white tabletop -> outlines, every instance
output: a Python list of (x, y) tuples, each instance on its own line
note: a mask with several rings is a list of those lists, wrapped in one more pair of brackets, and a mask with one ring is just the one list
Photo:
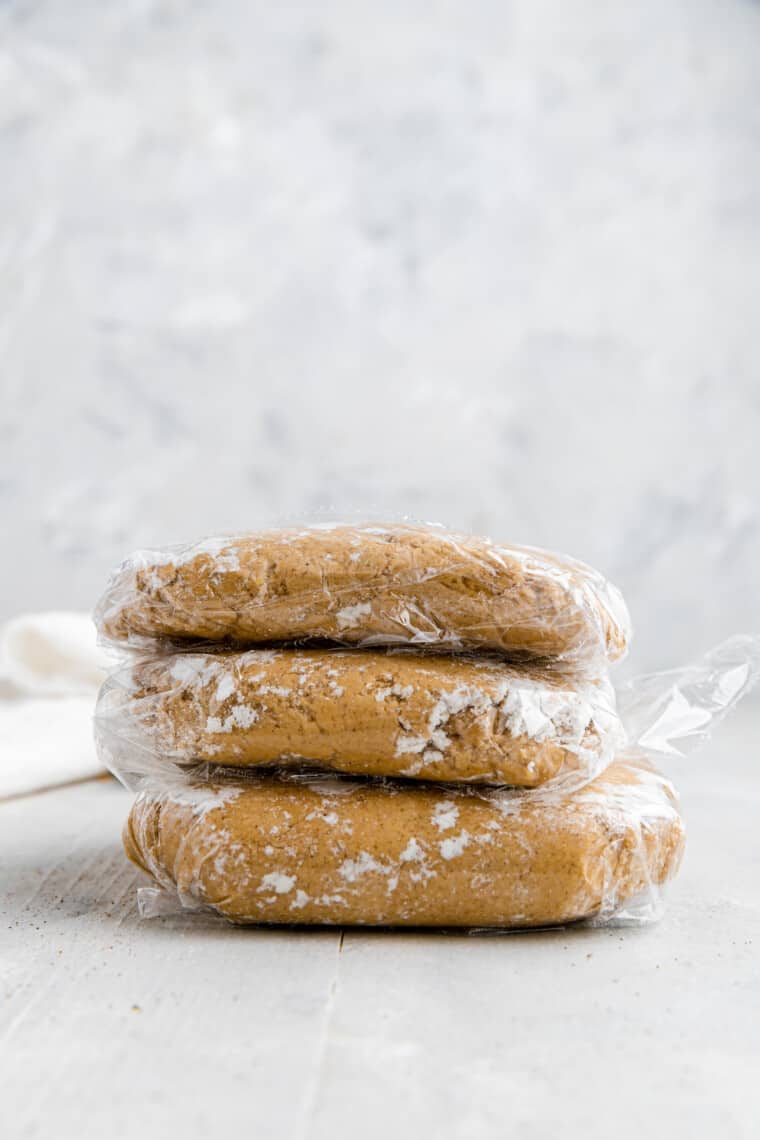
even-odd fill
[(691, 839), (663, 922), (644, 929), (566, 930), (494, 938), (429, 934), (241, 929), (193, 916), (143, 921), (137, 915), (134, 890), (143, 877), (125, 861), (118, 838), (130, 796), (108, 779), (0, 803), (3, 987), (0, 1122), (5, 1137), (202, 1137), (242, 1129), (257, 1140), (272, 1138), (401, 1137), (595, 1137), (746, 1138), (758, 1136), (760, 1055), (760, 879), (757, 706), (747, 705), (696, 758), (675, 764)]

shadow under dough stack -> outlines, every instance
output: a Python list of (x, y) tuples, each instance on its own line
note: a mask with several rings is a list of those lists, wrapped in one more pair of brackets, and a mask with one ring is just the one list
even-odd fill
[(127, 650), (124, 662), (103, 685), (95, 717), (100, 756), (137, 794), (123, 837), (128, 856), (181, 906), (213, 910), (236, 922), (522, 928), (591, 918), (648, 917), (680, 858), (683, 831), (673, 788), (643, 757), (626, 748), (607, 667), (625, 652), (631, 631), (621, 595), (590, 567), (532, 548), (505, 547), (431, 526), (334, 524), (251, 534), (133, 555), (113, 576), (95, 614), (102, 638)]

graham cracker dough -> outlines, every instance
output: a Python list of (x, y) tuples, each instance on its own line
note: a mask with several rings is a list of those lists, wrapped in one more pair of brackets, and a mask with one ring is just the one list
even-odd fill
[(144, 788), (133, 805), (123, 836), (127, 855), (186, 906), (210, 908), (238, 923), (297, 923), (516, 928), (548, 925), (636, 910), (636, 905), (654, 906), (659, 888), (678, 868), (684, 835), (672, 785), (643, 760), (627, 757), (616, 760), (596, 779), (572, 791), (544, 789), (532, 792), (322, 779), (254, 779), (193, 786), (181, 781)]
[(336, 524), (212, 539), (173, 550), (137, 552), (116, 571), (96, 611), (100, 633), (112, 641), (144, 644), (145, 639), (210, 640), (249, 645), (308, 639), (328, 640), (349, 645), (410, 644), (493, 651), (530, 658), (556, 658), (582, 663), (619, 659), (626, 650), (630, 634), (629, 617), (619, 592), (595, 571), (578, 562), (531, 548), (499, 546), (484, 538), (454, 534), (440, 528), (408, 525), (364, 526)]
[(103, 687), (96, 712), (97, 735), (107, 756), (142, 757), (155, 757), (155, 771), (167, 770), (167, 760), (185, 766), (198, 762), (241, 767), (301, 763), (350, 774), (444, 781), (476, 781), (534, 787), (564, 772), (593, 773), (601, 769), (623, 742), (623, 731), (615, 710), (614, 692), (607, 679), (595, 682), (508, 666), (502, 661), (484, 658), (423, 655), (407, 651), (283, 649), (217, 653), (187, 653), (141, 662), (112, 677)]

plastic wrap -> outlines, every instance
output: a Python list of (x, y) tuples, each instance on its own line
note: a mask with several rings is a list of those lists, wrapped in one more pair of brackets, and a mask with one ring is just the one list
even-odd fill
[(649, 921), (659, 913), (661, 888), (677, 870), (683, 846), (683, 828), (672, 786), (643, 759), (630, 754), (613, 762), (604, 773), (572, 790), (543, 789), (531, 792), (497, 788), (400, 784), (396, 782), (280, 777), (194, 786), (179, 780), (145, 786), (135, 801), (123, 836), (127, 853), (163, 890), (163, 896), (151, 891), (142, 896), (143, 913), (161, 913), (172, 896), (186, 909), (210, 909), (237, 923), (308, 923), (520, 929), (587, 920), (604, 923), (616, 916), (635, 921)]
[(680, 668), (640, 675), (618, 687), (619, 708), (629, 738), (651, 754), (663, 757), (685, 754), (703, 741), (760, 678), (760, 635), (737, 635), (726, 640), (692, 664)]
[(96, 711), (96, 737), (103, 762), (130, 787), (138, 787), (145, 777), (166, 774), (170, 767), (306, 765), (358, 775), (535, 786), (569, 773), (591, 776), (603, 769), (625, 739), (610, 682), (512, 667), (495, 658), (421, 655), (408, 651), (350, 650), (287, 650), (175, 654), (132, 663), (111, 677), (101, 691)]
[(630, 634), (629, 617), (620, 593), (594, 570), (574, 560), (527, 547), (499, 546), (486, 539), (456, 534), (439, 527), (407, 524), (361, 525), (334, 523), (208, 539), (192, 545), (135, 553), (115, 572), (94, 614), (102, 639), (148, 649), (163, 641), (224, 642), (247, 645), (316, 639), (360, 647), (397, 644), (497, 652), (524, 659), (549, 659), (594, 671), (625, 654)]

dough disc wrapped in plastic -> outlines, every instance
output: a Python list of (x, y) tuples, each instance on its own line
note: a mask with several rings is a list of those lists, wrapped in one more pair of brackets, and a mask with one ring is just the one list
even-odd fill
[(518, 669), (493, 658), (429, 655), (406, 651), (284, 649), (177, 654), (141, 662), (114, 675), (102, 689), (96, 712), (96, 730), (103, 760), (129, 783), (139, 782), (138, 775), (201, 763), (241, 767), (294, 764), (359, 775), (536, 786), (565, 773), (593, 775), (602, 769), (625, 739), (609, 681), (596, 681), (523, 667)]
[(677, 870), (683, 843), (683, 829), (672, 786), (645, 761), (634, 756), (617, 759), (595, 780), (571, 790), (516, 791), (330, 780), (256, 779), (192, 786), (183, 781), (144, 788), (135, 801), (123, 836), (128, 856), (189, 908), (209, 908), (238, 923), (299, 923), (518, 928), (615, 917), (648, 918), (657, 910), (659, 889)]
[(487, 539), (451, 533), (441, 528), (409, 525), (367, 526), (336, 524), (212, 539), (172, 550), (137, 552), (117, 570), (97, 608), (96, 619), (102, 636), (114, 642), (140, 644), (156, 639), (227, 642), (244, 645), (318, 639), (358, 646), (405, 644), (492, 651), (525, 658), (548, 658), (588, 665), (616, 660), (624, 654), (630, 637), (629, 617), (619, 592), (594, 570), (573, 560), (534, 549), (496, 545)]

